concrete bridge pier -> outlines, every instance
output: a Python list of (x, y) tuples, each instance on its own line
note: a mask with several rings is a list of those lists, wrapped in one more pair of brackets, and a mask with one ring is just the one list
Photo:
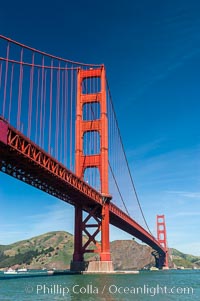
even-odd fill
[(72, 260), (70, 270), (73, 271), (78, 272), (95, 273), (111, 273), (114, 271), (113, 266), (113, 262), (111, 261), (104, 261), (96, 260), (94, 261), (88, 261), (90, 262), (84, 261), (80, 262), (76, 261), (77, 262), (73, 261)]

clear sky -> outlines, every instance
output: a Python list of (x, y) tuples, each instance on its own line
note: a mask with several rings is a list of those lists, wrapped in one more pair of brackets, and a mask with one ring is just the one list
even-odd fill
[[(184, 252), (200, 256), (199, 230), (200, 226), (200, 128), (199, 124), (200, 106), (200, 2), (196, 0), (175, 0), (105, 1), (60, 1), (11, 1), (2, 1), (0, 12), (0, 22), (1, 34), (33, 47), (65, 58), (88, 63), (104, 63), (106, 68), (118, 120), (130, 167), (146, 218), (151, 229), (155, 233), (156, 214), (165, 214), (167, 226), (168, 244)], [(60, 201), (3, 174), (0, 174), (0, 244), (5, 244), (53, 230), (65, 230), (73, 233), (73, 208)], [(111, 239), (129, 238), (131, 237), (118, 230), (111, 228)]]

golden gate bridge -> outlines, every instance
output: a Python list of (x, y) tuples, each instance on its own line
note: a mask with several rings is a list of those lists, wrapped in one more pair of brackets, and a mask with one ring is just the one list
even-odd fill
[[(113, 271), (109, 239), (109, 228), (111, 224), (139, 239), (153, 248), (157, 266), (168, 268), (168, 252), (165, 221), (164, 215), (157, 215), (157, 239), (152, 235), (143, 213), (130, 170), (122, 141), (104, 65), (90, 64), (85, 64), (64, 59), (32, 48), (0, 35), (0, 170), (5, 173), (39, 189), (74, 206), (75, 215), (74, 252), (71, 266), (71, 270), (85, 270), (84, 253), (96, 253), (98, 257), (98, 271)], [(97, 269), (91, 262), (88, 269)], [(83, 241), (83, 233), (88, 239)], [(98, 235), (101, 237), (99, 242)]]

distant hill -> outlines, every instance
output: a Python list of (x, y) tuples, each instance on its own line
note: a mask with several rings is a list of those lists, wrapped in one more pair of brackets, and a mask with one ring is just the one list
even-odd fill
[(185, 254), (175, 249), (171, 248), (170, 251), (170, 257), (174, 267), (182, 267), (180, 266), (187, 268), (192, 268), (197, 267), (195, 268), (200, 268), (200, 256), (196, 256), (188, 254)]
[(151, 253), (153, 251), (151, 247), (137, 243), (135, 240), (118, 240), (111, 242), (111, 252), (114, 268), (116, 270), (135, 270), (141, 269), (145, 267), (148, 268), (155, 265), (155, 260)]
[(68, 267), (72, 258), (73, 250), (73, 236), (69, 233), (62, 231), (57, 231), (55, 232), (51, 232), (35, 237), (9, 245), (5, 246), (0, 246), (0, 268), (12, 266), (24, 266), (35, 269), (40, 268), (61, 268), (63, 269)]
[[(25, 267), (33, 269), (49, 268), (64, 269), (69, 268), (73, 253), (74, 245), (73, 241), (74, 237), (69, 233), (62, 231), (54, 231), (56, 232), (51, 232), (35, 237), (8, 245), (0, 245), (0, 269), (11, 267), (16, 268), (21, 267)], [(118, 240), (111, 242), (111, 250), (112, 258), (115, 270), (126, 270), (141, 269), (145, 267), (152, 267), (155, 263), (154, 258), (151, 254), (152, 250), (149, 246), (142, 245), (133, 240)], [(170, 265), (173, 267), (178, 267), (182, 266), (187, 268), (192, 267), (200, 268), (200, 257), (195, 256), (182, 253), (174, 249), (170, 249)], [(95, 254), (93, 257), (90, 253), (86, 259), (95, 259)]]

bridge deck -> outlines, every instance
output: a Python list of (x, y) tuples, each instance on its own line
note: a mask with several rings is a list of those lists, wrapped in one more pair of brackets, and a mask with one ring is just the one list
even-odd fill
[[(11, 126), (2, 118), (0, 120), (0, 169), (1, 171), (37, 188), (75, 206), (81, 204), (84, 210), (87, 211), (95, 205), (99, 204), (99, 209), (96, 214), (100, 216), (101, 214), (101, 207), (103, 204), (103, 196), (64, 166), (17, 130)], [(159, 254), (164, 255), (165, 251), (156, 239), (135, 221), (110, 201), (110, 223), (115, 226), (136, 237), (149, 245), (154, 249), (159, 252)]]

